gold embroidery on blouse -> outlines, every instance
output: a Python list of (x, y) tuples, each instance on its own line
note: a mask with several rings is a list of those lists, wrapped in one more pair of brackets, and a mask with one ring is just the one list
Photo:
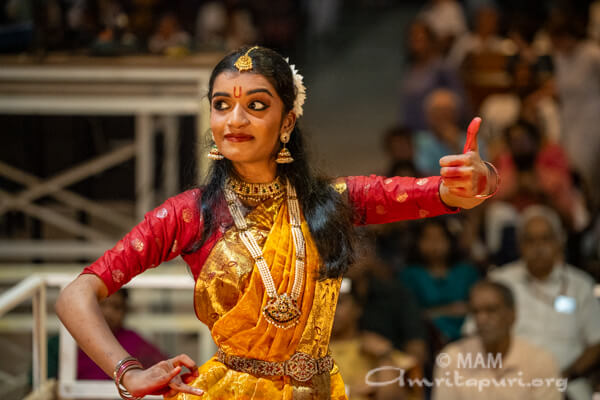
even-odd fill
[(184, 222), (187, 223), (191, 222), (193, 218), (193, 212), (191, 209), (187, 208), (184, 208), (182, 212), (182, 217)]
[(408, 197), (408, 194), (405, 192), (402, 193), (397, 195), (396, 200), (398, 203), (402, 203), (406, 201)]
[(142, 252), (144, 248), (144, 243), (138, 238), (131, 240), (131, 246), (138, 252)]

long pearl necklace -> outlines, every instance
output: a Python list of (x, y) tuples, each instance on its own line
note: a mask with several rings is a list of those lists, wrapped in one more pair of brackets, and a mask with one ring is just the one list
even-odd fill
[(287, 180), (287, 193), (288, 211), (295, 248), (295, 276), (291, 294), (284, 293), (279, 295), (276, 290), (269, 268), (264, 259), (262, 251), (249, 229), (241, 209), (240, 200), (232, 190), (226, 186), (224, 191), (229, 209), (239, 233), (240, 238), (252, 256), (257, 266), (269, 298), (262, 312), (268, 322), (280, 328), (287, 329), (293, 327), (298, 323), (301, 312), (298, 306), (298, 299), (303, 286), (305, 259), (305, 243), (301, 228), (300, 210), (295, 189)]

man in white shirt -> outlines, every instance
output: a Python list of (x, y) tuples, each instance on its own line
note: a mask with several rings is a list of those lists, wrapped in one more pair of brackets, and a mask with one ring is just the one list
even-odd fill
[(567, 391), (570, 400), (590, 400), (592, 393), (589, 383), (583, 376), (600, 361), (600, 304), (593, 294), (594, 280), (584, 272), (563, 262), (563, 251), (564, 235), (559, 217), (552, 209), (542, 206), (531, 206), (522, 213), (518, 234), (521, 248), (521, 259), (490, 272), (490, 279), (504, 283), (511, 288), (515, 296), (517, 317), (514, 333), (553, 353), (564, 376), (570, 379)]
[(515, 300), (509, 288), (500, 283), (484, 280), (476, 284), (471, 291), (469, 305), (477, 327), (477, 334), (450, 344), (437, 356), (434, 377), (433, 400), (560, 400), (567, 385), (566, 379), (561, 377), (555, 360), (549, 352), (530, 343), (525, 339), (514, 336), (512, 330), (515, 319)]

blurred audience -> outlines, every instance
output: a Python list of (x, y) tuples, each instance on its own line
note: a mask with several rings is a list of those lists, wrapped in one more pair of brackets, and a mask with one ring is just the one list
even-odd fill
[[(422, 391), (418, 388), (410, 388), (396, 384), (390, 384), (378, 386), (367, 384), (366, 377), (371, 382), (389, 382), (397, 379), (399, 375), (398, 369), (405, 371), (405, 377), (420, 378), (421, 373), (416, 359), (396, 349), (391, 341), (376, 333), (360, 329), (359, 321), (364, 312), (364, 298), (358, 293), (354, 280), (343, 278), (335, 314), (330, 343), (330, 349), (338, 367), (343, 375), (347, 393), (350, 398), (359, 400), (364, 399), (422, 399)], [(385, 367), (380, 371), (370, 372), (380, 367)]]
[(148, 48), (151, 53), (169, 55), (185, 55), (189, 52), (191, 41), (190, 35), (181, 29), (180, 24), (175, 14), (169, 14), (164, 15), (160, 18), (156, 32), (151, 37), (148, 44)]
[(458, 104), (460, 116), (464, 115), (463, 111), (465, 107), (464, 91), (456, 70), (448, 67), (440, 54), (438, 41), (430, 26), (420, 20), (416, 20), (410, 25), (407, 37), (407, 44), (406, 51), (408, 64), (402, 74), (400, 98), (400, 123), (414, 131), (422, 130), (427, 128), (427, 122), (423, 106), (425, 99), (436, 89), (445, 88), (454, 92), (459, 100)]
[(515, 327), (515, 334), (524, 337), (553, 354), (557, 361), (563, 376), (569, 379), (567, 394), (571, 400), (590, 400), (592, 393), (590, 384), (584, 376), (600, 363), (600, 304), (594, 296), (594, 281), (589, 275), (577, 268), (565, 263), (564, 254), (565, 234), (558, 214), (548, 207), (536, 205), (523, 210), (518, 231), (518, 237), (521, 250), (521, 258), (515, 262), (501, 267), (491, 272), (490, 278), (503, 283), (510, 287), (515, 294), (517, 317)]
[(583, 193), (574, 184), (567, 158), (561, 146), (544, 139), (535, 125), (521, 119), (507, 129), (505, 137), (506, 147), (496, 158), (495, 162), (502, 180), (496, 199), (487, 206), (485, 220), (486, 243), (496, 265), (512, 261), (518, 258), (518, 246), (515, 240), (515, 234), (520, 212), (528, 206), (535, 204), (546, 204), (556, 209), (570, 232), (580, 232), (589, 224), (590, 216)]
[(440, 49), (444, 55), (452, 44), (454, 40), (467, 31), (467, 27), (466, 20), (462, 6), (457, 0), (430, 0), (423, 8), (420, 13), (419, 17), (429, 25), (439, 41), (440, 45)]
[(585, 38), (585, 22), (573, 15), (558, 15), (549, 22), (549, 31), (554, 50), (553, 57), (555, 68), (555, 86), (559, 98), (563, 129), (562, 140), (570, 162), (584, 178), (587, 185), (591, 188), (595, 201), (599, 200), (600, 193), (596, 184), (600, 178), (600, 163), (597, 155), (600, 148), (600, 93), (600, 48), (598, 43)]
[[(440, 167), (439, 162), (440, 158), (449, 154), (461, 154), (466, 140), (466, 135), (459, 125), (460, 121), (460, 100), (455, 93), (447, 89), (436, 89), (427, 96), (424, 101), (425, 114), (428, 128), (419, 130), (415, 133), (414, 142), (415, 164), (419, 174), (427, 176), (439, 174)], [(480, 147), (480, 153), (485, 159), (485, 151)]]
[(368, 254), (346, 274), (354, 283), (354, 289), (361, 299), (363, 312), (360, 321), (360, 327), (365, 330), (377, 333), (389, 340), (395, 348), (401, 350), (414, 357), (420, 367), (427, 365), (430, 360), (430, 345), (426, 325), (422, 317), (423, 313), (414, 294), (395, 278), (394, 271), (377, 257), (371, 245)]
[(456, 38), (446, 58), (448, 63), (456, 69), (460, 68), (464, 60), (470, 55), (474, 54), (497, 53), (501, 53), (503, 49), (503, 39), (499, 34), (499, 22), (500, 16), (498, 10), (494, 5), (486, 4), (479, 7), (476, 12), (474, 27), (473, 31), (466, 31)]
[[(469, 307), (476, 325), (476, 334), (472, 336), (450, 344), (441, 351), (447, 356), (436, 366), (434, 378), (442, 383), (434, 387), (432, 400), (475, 400), (479, 399), (512, 400), (561, 400), (567, 384), (566, 379), (561, 377), (556, 361), (549, 352), (529, 342), (526, 337), (518, 337), (513, 334), (513, 326), (516, 318), (515, 301), (513, 294), (508, 287), (500, 283), (484, 280), (474, 285), (470, 292)], [(541, 385), (527, 385), (535, 380), (543, 380)], [(515, 383), (518, 379), (524, 385), (508, 384), (511, 380)], [(475, 380), (476, 385), (464, 384), (470, 380)], [(493, 379), (500, 384), (492, 384)]]
[(406, 127), (400, 126), (395, 126), (388, 129), (385, 133), (383, 139), (383, 149), (388, 158), (388, 166), (383, 174), (386, 176), (419, 176), (415, 166), (413, 143), (413, 132)]
[(506, 139), (507, 149), (499, 155), (496, 164), (502, 179), (502, 185), (498, 194), (497, 199), (510, 201), (518, 210), (522, 210), (525, 206), (537, 203), (546, 203), (558, 210), (562, 218), (566, 223), (570, 230), (580, 231), (588, 224), (589, 218), (582, 193), (574, 185), (568, 160), (562, 147), (558, 144), (545, 140), (535, 125), (525, 121), (521, 120), (506, 130)]
[(467, 301), (470, 288), (479, 278), (478, 272), (472, 264), (460, 258), (456, 251), (457, 245), (448, 228), (445, 219), (431, 219), (423, 222), (417, 235), (417, 251), (415, 263), (410, 264), (399, 273), (400, 282), (413, 291), (424, 311), (426, 317), (440, 333), (442, 343), (460, 338), (462, 324), (467, 313)]

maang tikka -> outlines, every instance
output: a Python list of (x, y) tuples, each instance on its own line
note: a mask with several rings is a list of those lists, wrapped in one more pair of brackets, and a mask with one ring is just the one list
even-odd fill
[(281, 142), (283, 143), (283, 147), (279, 152), (275, 161), (279, 164), (283, 164), (292, 163), (294, 160), (290, 152), (286, 147), (286, 144), (289, 140), (289, 133), (283, 133), (280, 138)]
[(234, 65), (238, 70), (240, 72), (251, 70), (253, 69), (253, 64), (252, 59), (249, 55), (250, 52), (258, 48), (260, 46), (255, 46), (249, 49), (248, 49), (246, 53), (238, 58)]

